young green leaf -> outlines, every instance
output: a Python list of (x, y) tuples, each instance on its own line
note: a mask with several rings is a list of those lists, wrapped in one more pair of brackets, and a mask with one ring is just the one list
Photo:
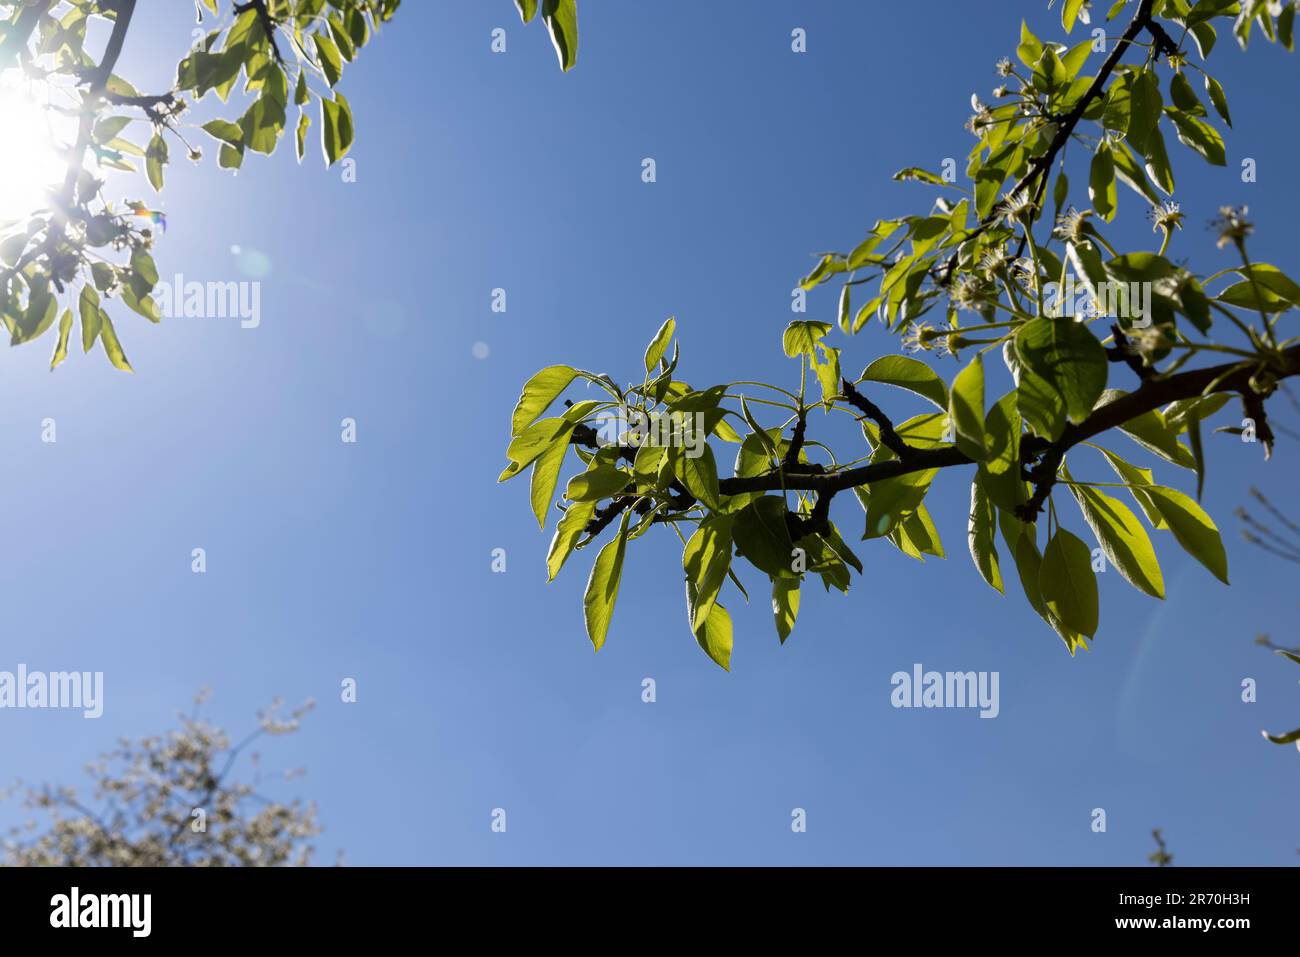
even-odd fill
[(800, 583), (799, 579), (775, 578), (772, 583), (772, 608), (780, 642), (783, 643), (793, 630), (799, 609), (800, 599)]
[(652, 374), (664, 356), (675, 329), (675, 317), (669, 317), (661, 326), (647, 348), (644, 358), (645, 367), (647, 374)]
[(1164, 598), (1164, 585), (1162, 573), (1151, 541), (1136, 516), (1122, 502), (1094, 488), (1072, 483), (1070, 490), (1077, 502), (1085, 520), (1093, 531), (1107, 559), (1133, 587), (1157, 598)]
[(983, 461), (987, 456), (985, 440), (984, 374), (981, 355), (977, 353), (966, 367), (958, 374), (953, 383), (950, 399), (949, 416), (957, 447), (974, 461)]
[(584, 617), (587, 634), (598, 652), (605, 641), (619, 590), (626, 547), (630, 510), (624, 510), (616, 537), (602, 548), (593, 566), (584, 594)]
[(1045, 549), (1040, 569), (1039, 584), (1042, 597), (1047, 607), (1069, 630), (1088, 637), (1094, 637), (1098, 626), (1099, 606), (1097, 582), (1091, 563), (1091, 551), (1083, 541), (1064, 529), (1058, 528)]
[(547, 579), (548, 583), (556, 577), (577, 543), (594, 513), (597, 503), (594, 501), (574, 503), (568, 506), (557, 526), (547, 554)]
[(733, 628), (730, 616), (723, 605), (716, 603), (710, 608), (707, 618), (699, 627), (694, 629), (694, 636), (701, 649), (717, 664), (725, 670), (729, 671), (729, 664), (733, 646)]
[(1094, 210), (1109, 223), (1114, 217), (1117, 205), (1117, 195), (1115, 179), (1115, 163), (1111, 147), (1104, 139), (1098, 146), (1091, 161), (1089, 181), (1089, 194)]
[(1069, 419), (1076, 423), (1084, 421), (1105, 389), (1108, 373), (1108, 363), (1105, 351), (1087, 326), (1069, 317), (1056, 319), (1037, 317), (1020, 327), (1014, 340), (1017, 355), (1026, 368), (1052, 385), (1062, 398)]
[(1153, 486), (1143, 491), (1148, 495), (1181, 546), (1225, 584), (1229, 584), (1226, 552), (1219, 531), (1211, 518), (1200, 505), (1184, 493), (1175, 489), (1158, 486)]
[(978, 476), (972, 483), (968, 529), (968, 544), (971, 557), (984, 580), (999, 593), (1004, 591), (998, 556), (995, 545), (995, 511)]
[(897, 355), (888, 355), (877, 359), (868, 365), (858, 381), (871, 381), (892, 385), (912, 392), (932, 402), (941, 409), (947, 410), (949, 405), (948, 390), (941, 377), (923, 362), (912, 357)]

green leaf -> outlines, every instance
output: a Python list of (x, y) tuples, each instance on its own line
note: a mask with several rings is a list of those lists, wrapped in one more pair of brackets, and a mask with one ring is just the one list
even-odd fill
[(1101, 451), (1119, 478), (1130, 486), (1129, 491), (1149, 522), (1157, 529), (1167, 529), (1167, 525), (1148, 492), (1146, 487), (1153, 485), (1153, 476), (1150, 470), (1132, 465), (1111, 451), (1102, 448)]
[(66, 359), (69, 336), (73, 323), (73, 314), (71, 310), (65, 310), (61, 318), (59, 332), (50, 367), (52, 371)]
[(1062, 25), (1067, 34), (1071, 32), (1076, 21), (1079, 12), (1083, 5), (1084, 0), (1065, 0), (1062, 6)]
[(1136, 588), (1155, 597), (1164, 598), (1164, 582), (1154, 549), (1146, 532), (1137, 518), (1122, 502), (1094, 488), (1071, 484), (1070, 490), (1079, 506), (1085, 520), (1091, 528), (1109, 562)]
[(1275, 293), (1261, 283), (1245, 280), (1227, 287), (1213, 299), (1218, 302), (1249, 310), (1270, 313), (1280, 313), (1292, 308), (1293, 304), (1287, 299)]
[(223, 143), (220, 148), (218, 162), (219, 167), (225, 169), (239, 169), (242, 165), (244, 154), (243, 147), (233, 147), (228, 144)]
[(512, 439), (507, 448), (506, 454), (511, 463), (497, 481), (504, 481), (512, 477), (530, 464), (555, 442), (567, 441), (574, 424), (558, 417), (548, 417), (534, 423)]
[(1042, 559), (1033, 537), (1029, 535), (1022, 535), (1016, 540), (1013, 550), (1019, 579), (1027, 600), (1033, 609), (1046, 620), (1048, 613), (1047, 607), (1042, 595), (1040, 577)]
[(305, 112), (301, 112), (296, 130), (295, 137), (296, 158), (300, 164), (305, 156), (306, 140), (311, 124), (310, 116)]
[(1104, 139), (1099, 145), (1091, 161), (1089, 181), (1089, 196), (1094, 209), (1107, 223), (1114, 218), (1117, 204), (1117, 195), (1115, 179), (1115, 163), (1110, 144)]
[(1049, 45), (1044, 47), (1043, 51), (1034, 67), (1032, 79), (1033, 84), (1037, 89), (1050, 93), (1059, 89), (1069, 81), (1069, 76), (1054, 47)]
[(683, 451), (677, 464), (677, 473), (689, 492), (699, 501), (711, 510), (716, 511), (722, 507), (715, 456), (710, 446), (702, 442), (700, 455), (693, 457)]
[(968, 523), (968, 546), (973, 561), (985, 581), (998, 592), (1004, 591), (998, 556), (995, 545), (995, 512), (978, 474), (971, 487), (971, 496)]
[(927, 399), (943, 410), (947, 410), (949, 405), (948, 389), (942, 379), (925, 363), (914, 358), (898, 355), (890, 355), (879, 358), (866, 367), (858, 381), (873, 381), (891, 385), (910, 391)]
[(746, 400), (742, 396), (741, 401), (742, 416), (751, 430), (751, 435), (746, 437), (738, 454), (736, 469), (738, 475), (755, 474), (762, 474), (758, 471), (747, 473), (742, 471), (744, 456), (753, 439), (762, 450), (764, 459), (762, 471), (766, 471), (771, 465), (771, 459), (776, 458), (777, 438), (761, 427), (757, 422), (750, 411)]
[(791, 633), (794, 627), (800, 604), (800, 581), (796, 579), (777, 578), (772, 581), (772, 608), (779, 639), (782, 644)]
[(612, 496), (624, 491), (632, 480), (628, 473), (611, 465), (597, 460), (588, 471), (579, 474), (570, 479), (565, 491), (565, 498), (571, 501), (585, 501), (598, 500)]
[(100, 298), (93, 286), (83, 285), (79, 299), (79, 311), (81, 323), (83, 352), (88, 353), (93, 346), (100, 333), (102, 324), (102, 314), (99, 306)]
[(1222, 166), (1226, 165), (1225, 145), (1222, 136), (1208, 123), (1188, 113), (1177, 110), (1170, 110), (1166, 113), (1174, 123), (1180, 142), (1191, 148), (1213, 165)]
[(1016, 384), (1016, 406), (1023, 420), (1035, 434), (1054, 440), (1060, 437), (1066, 422), (1065, 401), (1053, 385), (1024, 366), (1017, 355), (1013, 340), (1004, 343), (1003, 352), (1004, 360)]
[(916, 181), (932, 185), (945, 185), (943, 178), (936, 174), (918, 167), (907, 167), (894, 174), (892, 179), (899, 182)]
[(544, 530), (560, 472), (569, 445), (568, 441), (557, 441), (548, 447), (534, 462), (530, 485), (530, 502), (540, 528)]
[(783, 348), (787, 356), (793, 358), (802, 355), (814, 356), (816, 343), (830, 332), (832, 324), (808, 320), (796, 320), (789, 324), (783, 334)]
[(1223, 119), (1228, 126), (1232, 126), (1230, 114), (1225, 94), (1221, 85), (1213, 76), (1205, 74), (1205, 88), (1216, 111)]
[(602, 548), (592, 568), (584, 594), (584, 617), (587, 633), (596, 651), (602, 647), (605, 641), (619, 590), (626, 548), (630, 510), (624, 510), (617, 536)]
[(317, 54), (317, 59), (330, 87), (334, 87), (340, 78), (343, 70), (343, 61), (338, 46), (325, 31), (312, 35)]
[(792, 567), (794, 546), (786, 524), (787, 509), (783, 497), (764, 494), (754, 499), (736, 514), (733, 532), (737, 552), (762, 571), (772, 577), (795, 577)]
[(512, 414), (512, 436), (516, 436), (535, 421), (568, 386), (578, 374), (576, 369), (566, 365), (554, 365), (544, 368), (532, 376), (525, 384)]
[(1064, 401), (1066, 413), (1071, 421), (1078, 423), (1087, 417), (1105, 388), (1108, 374), (1108, 361), (1103, 347), (1085, 325), (1068, 317), (1057, 319), (1038, 317), (1022, 325), (1015, 335), (1015, 351), (1025, 367), (1052, 385)]
[(351, 109), (346, 99), (341, 93), (335, 92), (333, 101), (321, 97), (322, 144), (328, 168), (344, 156), (351, 148), (354, 138), (354, 128)]
[(727, 576), (731, 561), (733, 516), (715, 515), (703, 521), (686, 544), (683, 555), (683, 565), (688, 585), (688, 602), (693, 633), (703, 626)]
[(1143, 491), (1148, 495), (1181, 546), (1225, 584), (1229, 584), (1226, 552), (1219, 531), (1211, 518), (1200, 505), (1184, 493), (1175, 489), (1158, 486), (1153, 486)]
[(542, 15), (550, 33), (562, 70), (567, 72), (575, 65), (578, 46), (578, 29), (575, 0), (542, 0)]
[[(943, 559), (945, 554), (937, 529), (926, 507), (922, 504), (913, 512), (896, 525), (889, 535), (890, 540), (906, 554), (924, 562), (923, 556), (928, 554)], [(859, 562), (858, 572), (863, 572)]]
[(1020, 42), (1017, 48), (1017, 56), (1025, 66), (1031, 70), (1035, 68), (1043, 52), (1043, 45), (1028, 27), (1022, 19)]
[(1040, 568), (1039, 585), (1045, 605), (1070, 630), (1088, 637), (1094, 637), (1098, 626), (1099, 606), (1097, 583), (1091, 564), (1091, 551), (1083, 541), (1064, 529), (1058, 528), (1046, 546)]
[(202, 129), (219, 142), (224, 142), (234, 146), (241, 146), (243, 142), (243, 130), (238, 124), (220, 119), (216, 119), (202, 125)]
[(1168, 195), (1173, 194), (1175, 183), (1163, 136), (1159, 130), (1154, 129), (1146, 143), (1145, 155), (1146, 159), (1146, 171), (1155, 185)]
[(548, 583), (556, 577), (574, 548), (595, 511), (597, 505), (595, 501), (573, 503), (567, 508), (557, 526), (547, 554)]
[(1190, 31), (1197, 45), (1202, 61), (1206, 60), (1209, 56), (1217, 41), (1217, 33), (1212, 24), (1205, 22), (1192, 27)]
[(1300, 286), (1274, 266), (1267, 263), (1255, 263), (1247, 267), (1236, 267), (1235, 271), (1247, 279), (1252, 279), (1264, 289), (1294, 306), (1300, 307)]
[(983, 486), (991, 501), (1003, 510), (1010, 511), (1027, 500), (1026, 484), (1020, 474), (1020, 441), (1022, 421), (1018, 406), (1017, 395), (1014, 391), (1002, 397), (990, 409), (985, 421), (985, 441), (987, 456), (980, 468)]
[(929, 469), (875, 482), (870, 487), (870, 496), (868, 501), (864, 539), (882, 537), (890, 533), (896, 525), (917, 509), (923, 501), (938, 470)]
[(829, 412), (832, 407), (834, 398), (839, 394), (841, 377), (840, 358), (840, 351), (823, 343), (818, 343), (815, 352), (810, 361), (811, 367), (821, 387), (825, 412)]
[(1160, 200), (1149, 180), (1142, 165), (1127, 145), (1121, 142), (1112, 147), (1112, 156), (1116, 177), (1145, 198), (1154, 206), (1159, 205)]
[(1205, 116), (1205, 110), (1196, 95), (1185, 73), (1177, 72), (1170, 79), (1170, 97), (1174, 107), (1179, 110), (1195, 116)]
[[(271, 96), (264, 94), (252, 103), (241, 118), (239, 122), (243, 135), (243, 148), (267, 155), (273, 153), (277, 146), (279, 137), (285, 126), (287, 118), (285, 105)], [(350, 117), (347, 128), (347, 144), (341, 147), (340, 157), (351, 143)]]
[(129, 372), (134, 372), (123, 351), (110, 318), (101, 309), (101, 323), (100, 340), (112, 365), (121, 370)]
[(985, 445), (984, 376), (981, 356), (977, 353), (967, 366), (958, 374), (953, 383), (950, 401), (949, 414), (958, 448), (974, 461), (983, 461), (988, 454)]
[(166, 142), (161, 135), (156, 134), (151, 138), (146, 151), (146, 171), (148, 180), (155, 191), (161, 192), (164, 185), (164, 168), (168, 160), (169, 149)]
[(1142, 70), (1134, 75), (1128, 85), (1129, 98), (1126, 140), (1140, 153), (1149, 155), (1148, 150), (1152, 140), (1159, 136), (1158, 124), (1163, 104), (1157, 77), (1153, 70)]
[(537, 9), (537, 0), (515, 0), (516, 6), (524, 23), (530, 22), (536, 13)]
[(729, 671), (729, 663), (733, 645), (733, 628), (729, 614), (723, 605), (715, 603), (710, 609), (707, 617), (702, 625), (694, 631), (695, 638), (702, 650), (717, 664), (725, 670)]
[(644, 358), (645, 367), (647, 374), (652, 374), (666, 353), (667, 347), (675, 331), (675, 317), (669, 317), (661, 326), (647, 348)]

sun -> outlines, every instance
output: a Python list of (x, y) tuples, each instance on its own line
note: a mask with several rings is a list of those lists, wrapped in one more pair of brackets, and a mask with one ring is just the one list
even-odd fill
[(6, 76), (0, 76), (0, 225), (22, 220), (34, 212), (48, 205), (47, 192), (61, 181), (64, 172), (63, 165), (55, 148), (47, 112), (23, 87)]

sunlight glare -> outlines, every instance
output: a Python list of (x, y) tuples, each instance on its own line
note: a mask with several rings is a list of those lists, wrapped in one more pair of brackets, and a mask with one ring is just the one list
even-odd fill
[(63, 174), (63, 167), (52, 140), (45, 109), (16, 84), (6, 77), (0, 79), (0, 224), (21, 220), (47, 204), (46, 193), (59, 182)]

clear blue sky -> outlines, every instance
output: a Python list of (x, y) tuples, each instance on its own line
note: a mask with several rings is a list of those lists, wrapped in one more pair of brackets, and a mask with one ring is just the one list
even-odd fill
[[(117, 737), (161, 731), (201, 684), (214, 686), (209, 715), (238, 732), (273, 695), (320, 702), (301, 734), (267, 745), (265, 764), (310, 771), (283, 791), (319, 802), (323, 863), (341, 846), (355, 864), (1142, 864), (1160, 825), (1181, 864), (1293, 864), (1299, 756), (1258, 736), (1300, 722), (1298, 670), (1251, 643), (1258, 631), (1294, 643), (1297, 574), (1241, 544), (1231, 511), (1252, 481), (1284, 500), (1296, 486), (1296, 450), (1285, 440), (1266, 466), (1258, 447), (1215, 435), (1205, 501), (1225, 532), (1234, 587), (1227, 589), (1161, 535), (1168, 602), (1141, 597), (1113, 573), (1103, 576), (1102, 632), (1091, 651), (1072, 660), (1017, 593), (1002, 599), (980, 581), (964, 549), (968, 475), (945, 473), (930, 501), (950, 558), (918, 565), (879, 540), (860, 547), (868, 572), (847, 597), (807, 588), (796, 634), (781, 648), (760, 587), (751, 606), (730, 602), (738, 631), (731, 675), (710, 664), (687, 632), (677, 539), (664, 530), (632, 548), (611, 636), (596, 656), (582, 630), (581, 593), (593, 551), (582, 552), (549, 588), (524, 480), (498, 487), (510, 412), (523, 379), (547, 363), (566, 362), (630, 379), (647, 340), (667, 315), (678, 316), (684, 375), (694, 384), (798, 375), (779, 350), (792, 287), (816, 250), (852, 247), (869, 223), (928, 203), (922, 187), (889, 182), (896, 169), (965, 156), (970, 92), (989, 98), (996, 58), (1013, 53), (1019, 16), (1050, 25), (1045, 3), (583, 2), (579, 67), (562, 76), (541, 25), (521, 26), (510, 0), (411, 1), (344, 81), (359, 123), (356, 184), (290, 154), (250, 159), (237, 177), (176, 159), (165, 200), (171, 227), (157, 254), (164, 277), (263, 281), (261, 326), (114, 316), (135, 376), (79, 353), (50, 375), (47, 339), (7, 355), (0, 429), (11, 493), (0, 523), (7, 564), (2, 668), (104, 670), (107, 702), (100, 721), (60, 712), (0, 712), (0, 773), (76, 784), (83, 764)], [(1284, 91), (1295, 89), (1296, 62), (1272, 46), (1242, 54), (1225, 39), (1214, 58), (1236, 121), (1224, 172), (1173, 146), (1187, 223), (1173, 250), (1206, 273), (1224, 264), (1205, 225), (1221, 202), (1248, 203), (1257, 225), (1254, 255), (1297, 271), (1286, 234), (1300, 218), (1293, 174), (1300, 133)], [(917, 661), (932, 669), (1000, 671), (1001, 716), (891, 708), (889, 675)], [(191, 27), (188, 4), (149, 0), (121, 72), (165, 84)], [(875, 327), (843, 345), (852, 370), (897, 346)], [(1131, 239), (1152, 242), (1137, 195), (1121, 190)], [(856, 540), (862, 513), (849, 498), (834, 513)], [(1258, 160), (1259, 182), (1242, 185), (1235, 171), (1243, 155)], [(834, 293), (813, 295), (810, 317), (833, 318)], [(339, 702), (341, 678), (358, 680), (359, 703)], [(339, 442), (342, 418), (358, 420), (358, 444)], [(1258, 679), (1259, 703), (1241, 703), (1239, 682)], [(508, 53), (489, 53), (489, 32), (508, 30)], [(489, 832), (492, 808), (508, 810), (508, 833)], [(207, 549), (207, 575), (190, 573), (192, 548)], [(790, 53), (792, 28), (808, 30), (808, 53)], [(508, 290), (508, 313), (489, 311), (492, 288)], [(43, 418), (57, 419), (58, 444), (39, 441)], [(808, 810), (808, 833), (790, 832), (793, 807)], [(1092, 808), (1107, 809), (1108, 833), (1090, 832)], [(656, 158), (658, 183), (641, 183), (640, 161)], [(644, 676), (658, 681), (658, 703), (639, 700)], [(508, 549), (508, 573), (490, 572), (495, 547)]]

